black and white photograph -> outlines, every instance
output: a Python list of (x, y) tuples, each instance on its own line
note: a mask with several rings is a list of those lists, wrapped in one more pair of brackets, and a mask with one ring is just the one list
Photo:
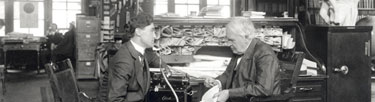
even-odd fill
[(375, 0), (0, 0), (0, 102), (375, 102)]

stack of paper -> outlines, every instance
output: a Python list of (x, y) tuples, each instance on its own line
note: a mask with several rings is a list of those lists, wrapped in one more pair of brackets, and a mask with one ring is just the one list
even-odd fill
[(303, 59), (303, 62), (300, 70), (302, 71), (306, 71), (306, 75), (317, 76), (318, 75), (317, 70), (318, 70), (317, 65), (317, 63), (313, 61), (307, 59)]

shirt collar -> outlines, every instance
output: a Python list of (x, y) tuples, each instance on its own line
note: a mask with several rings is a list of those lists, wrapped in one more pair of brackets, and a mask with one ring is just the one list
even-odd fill
[(130, 40), (133, 45), (134, 46), (136, 51), (137, 51), (143, 55), (144, 55), (145, 51), (145, 48), (139, 45), (131, 40)]

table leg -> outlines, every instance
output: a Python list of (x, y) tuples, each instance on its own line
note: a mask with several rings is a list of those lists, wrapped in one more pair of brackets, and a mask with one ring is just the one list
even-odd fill
[(38, 50), (37, 52), (37, 72), (39, 75), (40, 71), (40, 57), (39, 59), (40, 54)]
[(4, 51), (4, 73), (7, 73), (7, 58), (6, 60), (7, 56), (7, 52), (5, 51)]

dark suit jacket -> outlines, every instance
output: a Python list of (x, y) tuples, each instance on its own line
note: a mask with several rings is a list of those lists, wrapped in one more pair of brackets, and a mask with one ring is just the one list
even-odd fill
[[(142, 65), (139, 58), (140, 54), (141, 53), (137, 52), (130, 41), (122, 45), (114, 56), (112, 61), (110, 62), (109, 69), (109, 95), (108, 93), (109, 102), (140, 102), (146, 100), (145, 97), (148, 91), (150, 83), (150, 76), (149, 67), (160, 67), (160, 58), (156, 54), (149, 50), (146, 50), (144, 55), (146, 60), (146, 69), (143, 68), (144, 65)], [(162, 62), (162, 67), (166, 66), (164, 62)], [(145, 71), (147, 75), (143, 75)]]
[[(242, 57), (242, 59), (239, 63), (236, 69), (237, 60), (240, 56), (233, 56), (225, 72), (221, 75), (216, 78), (221, 81), (223, 89), (229, 89), (229, 100), (233, 102), (241, 101), (248, 101), (247, 97), (256, 96), (266, 96), (271, 95), (280, 94), (280, 89), (279, 82), (280, 84), (279, 73), (279, 68), (278, 61), (277, 57), (271, 47), (258, 39), (253, 39), (251, 43)], [(236, 75), (233, 75), (235, 69), (236, 71)]]
[(75, 63), (75, 53), (74, 55), (75, 49), (75, 39), (74, 37), (76, 33), (75, 34), (75, 30), (69, 30), (69, 31), (65, 33), (63, 39), (58, 43), (56, 47), (53, 51), (54, 56), (58, 57), (62, 57), (60, 58), (56, 58), (59, 62), (59, 60), (63, 60), (67, 58), (71, 59), (73, 63), (74, 61)]

